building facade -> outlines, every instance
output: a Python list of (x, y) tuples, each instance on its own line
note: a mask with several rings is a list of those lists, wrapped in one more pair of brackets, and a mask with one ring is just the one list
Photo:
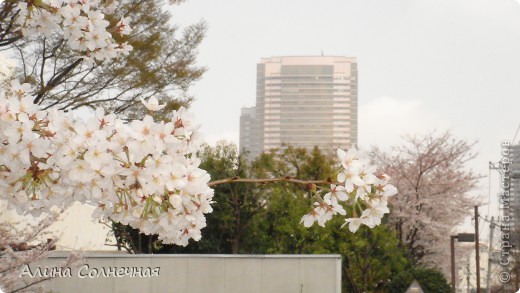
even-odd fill
[(355, 58), (336, 56), (289, 56), (264, 58), (257, 65), (257, 77), (256, 106), (252, 108), (244, 108), (241, 115), (240, 142), (241, 151), (247, 150), (252, 158), (265, 151), (275, 148), (283, 148), (289, 145), (311, 149), (316, 146), (323, 150), (331, 150), (338, 147), (344, 148), (357, 143), (357, 97), (358, 93), (357, 80), (357, 62)]
[(241, 108), (240, 125), (239, 145), (242, 149), (242, 146), (248, 146), (245, 148), (250, 151), (258, 148), (257, 143), (257, 135), (256, 112), (256, 107), (251, 107), (247, 108)]
[[(513, 235), (516, 238), (520, 235), (520, 143), (515, 145), (511, 145), (509, 149), (509, 158), (511, 163), (509, 167), (510, 169), (507, 175), (509, 180), (509, 206), (510, 230), (513, 231)], [(518, 246), (518, 239), (515, 238), (517, 245), (514, 249), (520, 249)]]

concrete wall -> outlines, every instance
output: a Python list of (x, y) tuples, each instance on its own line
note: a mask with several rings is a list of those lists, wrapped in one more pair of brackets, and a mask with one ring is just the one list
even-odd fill
[[(272, 293), (276, 292), (293, 293), (305, 292), (334, 293), (341, 293), (341, 256), (337, 255), (157, 255), (89, 254), (79, 267), (72, 268), (69, 272), (60, 268), (59, 263), (64, 261), (66, 255), (58, 253), (48, 258), (40, 268), (49, 267), (59, 267), (53, 273), (61, 272), (62, 277), (56, 277), (44, 286), (46, 291), (59, 292), (183, 292), (195, 293), (199, 292), (224, 293), (241, 292), (252, 293), (261, 292)], [(37, 274), (38, 267), (31, 267), (31, 274)], [(26, 269), (25, 278), (30, 273)]]

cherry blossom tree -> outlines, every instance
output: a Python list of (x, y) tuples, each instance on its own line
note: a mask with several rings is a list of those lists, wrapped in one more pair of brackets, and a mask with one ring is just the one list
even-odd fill
[[(22, 214), (40, 215), (68, 207), (73, 201), (96, 206), (94, 217), (105, 218), (131, 226), (146, 234), (157, 234), (161, 242), (187, 246), (189, 239), (199, 240), (206, 223), (204, 215), (212, 211), (213, 185), (239, 182), (289, 182), (297, 184), (318, 184), (330, 186), (330, 191), (323, 196), (316, 195), (313, 210), (302, 218), (303, 226), (310, 227), (316, 222), (322, 226), (335, 215), (345, 216), (345, 223), (353, 233), (362, 225), (372, 228), (380, 223), (384, 214), (389, 212), (387, 202), (397, 191), (389, 182), (389, 177), (383, 174), (376, 174), (365, 154), (353, 147), (347, 151), (338, 149), (337, 153), (341, 163), (336, 180), (320, 181), (306, 181), (288, 177), (262, 179), (230, 178), (210, 182), (210, 177), (206, 171), (199, 168), (200, 162), (196, 155), (201, 143), (200, 134), (191, 114), (184, 107), (172, 112), (167, 121), (154, 121), (153, 113), (164, 108), (155, 97), (141, 100), (149, 113), (141, 119), (127, 122), (99, 107), (93, 116), (85, 121), (76, 119), (72, 115), (55, 108), (43, 109), (37, 105), (40, 92), (26, 83), (13, 81), (10, 88), (0, 91), (0, 174), (1, 198), (6, 200), (11, 208)], [(12, 13), (6, 25), (2, 23), (3, 40), (8, 43), (35, 36), (63, 38), (68, 48), (77, 53), (79, 62), (91, 65), (113, 59), (129, 53), (132, 48), (125, 42), (119, 42), (115, 36), (129, 34), (129, 17), (123, 16), (114, 24), (105, 19), (105, 15), (114, 11), (118, 1), (83, 0), (9, 1)], [(67, 75), (67, 67), (53, 79), (59, 84), (61, 75)], [(352, 206), (350, 215), (346, 211), (344, 205)]]
[[(28, 288), (32, 290), (38, 289), (39, 284), (51, 278), (49, 277), (20, 277), (20, 274), (27, 265), (42, 260), (48, 256), (51, 251), (55, 249), (57, 239), (45, 231), (50, 225), (56, 221), (57, 214), (53, 214), (38, 220), (36, 224), (32, 225), (25, 223), (3, 223), (0, 227), (0, 291), (4, 290), (7, 292), (27, 292)], [(61, 266), (67, 267), (75, 265), (81, 259), (81, 255), (75, 252), (70, 254), (66, 261)]]
[(407, 136), (404, 144), (393, 148), (388, 152), (376, 151), (376, 159), (380, 164), (383, 170), (392, 177), (400, 193), (398, 197), (393, 197), (390, 202), (392, 208), (392, 212), (389, 217), (389, 223), (395, 230), (402, 246), (406, 247), (410, 254), (413, 262), (445, 268), (449, 268), (449, 236), (452, 229), (463, 221), (465, 217), (469, 215), (477, 200), (468, 193), (477, 186), (477, 181), (480, 177), (467, 168), (467, 163), (476, 156), (472, 151), (472, 144), (460, 139), (455, 138), (449, 131), (441, 134), (433, 133), (423, 136)]

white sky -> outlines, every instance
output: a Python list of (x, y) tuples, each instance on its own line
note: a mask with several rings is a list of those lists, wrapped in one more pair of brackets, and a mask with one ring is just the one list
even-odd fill
[[(488, 176), (488, 162), (499, 160), (501, 140), (512, 139), (520, 122), (520, 5), (514, 0), (326, 0), (317, 2), (306, 0), (252, 0), (244, 1), (232, 0), (212, 1), (191, 0), (173, 9), (173, 23), (184, 25), (203, 19), (209, 24), (209, 31), (199, 50), (199, 65), (206, 66), (209, 70), (190, 92), (197, 97), (191, 109), (210, 144), (222, 138), (238, 142), (240, 107), (255, 105), (256, 63), (263, 57), (287, 55), (320, 55), (322, 50), (327, 55), (341, 55), (357, 57), (359, 73), (359, 146), (365, 149), (374, 144), (383, 148), (400, 143), (402, 134), (424, 134), (436, 129), (442, 130), (451, 129), (456, 136), (470, 141), (479, 140), (474, 150), (480, 153), (470, 167), (483, 175)], [(486, 177), (477, 193), (488, 200), (488, 181)]]

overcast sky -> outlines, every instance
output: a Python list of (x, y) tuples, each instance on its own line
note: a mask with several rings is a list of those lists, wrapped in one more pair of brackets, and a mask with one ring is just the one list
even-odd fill
[[(489, 161), (497, 161), (500, 157), (500, 141), (513, 138), (520, 122), (520, 4), (513, 0), (336, 0), (313, 1), (301, 0), (230, 0), (214, 1), (190, 0), (172, 10), (174, 23), (183, 25), (202, 20), (207, 22), (209, 30), (199, 50), (199, 64), (208, 68), (207, 72), (190, 92), (197, 98), (191, 107), (210, 144), (222, 138), (238, 142), (240, 107), (255, 105), (256, 63), (263, 57), (293, 55), (341, 55), (357, 57), (359, 72), (359, 146), (365, 148), (375, 145), (383, 148), (400, 143), (402, 134), (424, 134), (434, 130), (451, 129), (456, 136), (470, 141), (478, 140), (475, 150), (480, 154), (470, 167), (487, 177)], [(484, 179), (480, 192), (486, 200), (488, 196), (488, 180)]]

